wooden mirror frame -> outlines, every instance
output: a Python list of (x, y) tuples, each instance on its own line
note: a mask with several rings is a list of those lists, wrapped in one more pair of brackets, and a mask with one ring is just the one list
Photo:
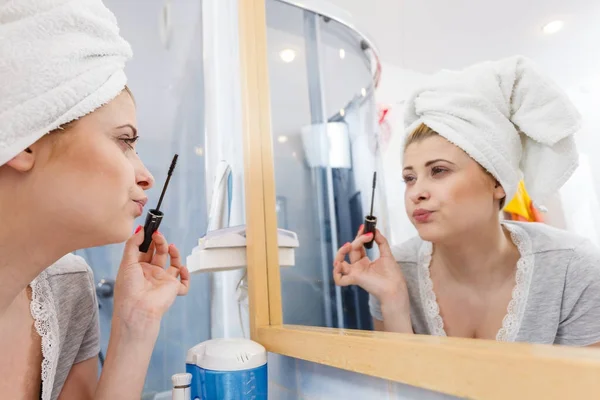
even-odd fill
[(298, 326), (284, 325), (282, 314), (280, 270), (278, 259), (275, 185), (267, 53), (265, 0), (239, 0), (239, 32), (242, 94), (248, 267), (251, 337), (270, 352), (403, 383), (461, 397), (493, 399), (539, 398), (544, 399), (558, 398), (563, 399), (586, 398), (600, 395), (600, 350), (517, 343), (500, 343), (495, 341)]

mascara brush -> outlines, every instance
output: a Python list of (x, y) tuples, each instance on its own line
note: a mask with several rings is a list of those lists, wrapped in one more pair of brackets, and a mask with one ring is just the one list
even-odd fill
[(156, 230), (158, 230), (164, 216), (163, 212), (159, 211), (169, 183), (178, 159), (178, 154), (175, 154), (172, 160), (164, 186), (156, 208), (149, 210), (145, 221), (144, 230), (144, 242), (139, 247), (140, 252), (146, 253), (148, 250), (152, 241), (152, 236)]

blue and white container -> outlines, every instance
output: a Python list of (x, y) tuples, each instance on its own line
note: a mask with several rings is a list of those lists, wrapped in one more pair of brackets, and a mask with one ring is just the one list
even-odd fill
[(216, 339), (203, 342), (187, 351), (186, 372), (192, 374), (191, 395), (191, 400), (266, 400), (268, 391), (267, 354), (266, 349), (261, 345), (248, 339)]

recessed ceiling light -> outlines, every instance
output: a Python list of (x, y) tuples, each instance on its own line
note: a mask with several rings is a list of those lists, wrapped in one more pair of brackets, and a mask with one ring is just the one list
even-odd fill
[(344, 49), (340, 49), (339, 52), (339, 57), (342, 59), (344, 59), (346, 54)]
[(286, 136), (279, 136), (278, 138), (278, 142), (280, 143), (284, 143), (288, 141), (288, 137)]
[(556, 20), (545, 25), (542, 29), (545, 34), (552, 34), (556, 33), (562, 29), (564, 25), (564, 22), (560, 20)]
[(284, 62), (288, 63), (292, 62), (295, 58), (296, 57), (296, 53), (294, 50), (290, 49), (285, 49), (280, 52), (280, 57)]
[(201, 156), (203, 156), (204, 152), (203, 148), (201, 147), (195, 147), (195, 151), (196, 155)]
[(345, 110), (342, 108), (339, 113), (340, 113), (340, 116), (344, 117), (345, 115)]
[(361, 91), (362, 96), (365, 97), (367, 93), (366, 94), (366, 89), (364, 88), (362, 88)]

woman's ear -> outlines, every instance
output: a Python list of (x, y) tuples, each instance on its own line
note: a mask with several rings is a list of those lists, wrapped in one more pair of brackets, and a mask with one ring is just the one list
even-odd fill
[(6, 163), (7, 166), (12, 168), (19, 172), (26, 172), (30, 171), (33, 167), (35, 162), (35, 157), (31, 148), (27, 148), (18, 154)]
[(496, 181), (494, 191), (494, 200), (497, 200), (501, 202), (501, 208), (503, 208), (506, 198), (506, 193), (502, 186), (499, 182)]

